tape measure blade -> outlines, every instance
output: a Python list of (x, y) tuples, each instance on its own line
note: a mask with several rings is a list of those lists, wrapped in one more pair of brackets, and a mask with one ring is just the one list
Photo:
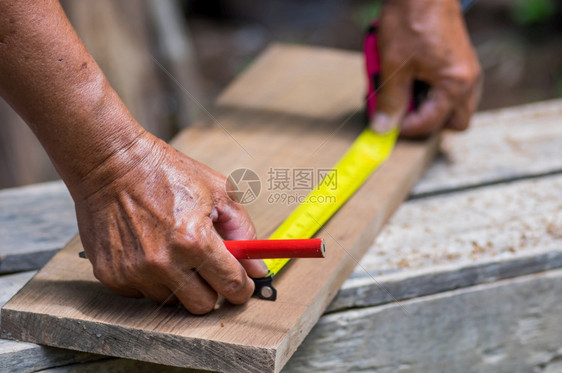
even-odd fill
[[(399, 128), (395, 129), (385, 134), (378, 134), (366, 128), (358, 137), (345, 154), (317, 187), (309, 193), (305, 199), (274, 232), (269, 239), (304, 238), (312, 238), (315, 234), (364, 183), (368, 178), (389, 156), (397, 139)], [(270, 271), (268, 275), (276, 275), (291, 259), (267, 259), (264, 260)], [(333, 184), (335, 176), (335, 188)]]
[(267, 266), (269, 270), (267, 277), (276, 275), (290, 260), (291, 259), (264, 259), (264, 261)]

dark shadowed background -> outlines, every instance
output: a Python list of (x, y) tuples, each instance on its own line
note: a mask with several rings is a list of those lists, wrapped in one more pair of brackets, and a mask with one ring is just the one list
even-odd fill
[[(117, 91), (140, 123), (152, 132), (167, 140), (200, 115), (204, 115), (199, 106), (190, 96), (194, 96), (201, 105), (209, 107), (215, 96), (261, 52), (272, 42), (297, 43), (356, 50), (361, 50), (363, 30), (378, 13), (381, 2), (374, 0), (195, 0), (191, 1), (127, 0), (63, 0), (62, 4), (77, 32), (100, 65)], [(538, 101), (562, 96), (562, 4), (557, 0), (480, 0), (467, 12), (466, 21), (485, 74), (484, 90), (480, 110), (489, 109)], [(4, 102), (0, 100), (0, 188), (16, 186), (56, 179), (57, 175), (39, 144), (22, 121)]]

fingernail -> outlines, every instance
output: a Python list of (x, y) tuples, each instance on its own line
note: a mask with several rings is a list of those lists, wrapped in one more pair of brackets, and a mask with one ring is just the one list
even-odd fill
[(262, 260), (260, 260), (262, 266), (266, 276), (267, 274), (268, 272), (269, 274), (269, 269), (265, 262)]
[(395, 124), (388, 115), (381, 113), (376, 113), (371, 123), (371, 129), (376, 132), (379, 133), (386, 133), (390, 131), (394, 128)]

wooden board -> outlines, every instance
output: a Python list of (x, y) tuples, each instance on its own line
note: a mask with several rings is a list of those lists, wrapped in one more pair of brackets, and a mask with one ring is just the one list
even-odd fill
[[(244, 306), (221, 305), (219, 309), (204, 317), (194, 317), (179, 307), (161, 307), (147, 300), (135, 300), (115, 296), (92, 277), (90, 263), (79, 259), (80, 243), (77, 238), (58, 254), (2, 309), (2, 337), (164, 364), (222, 371), (267, 372), (279, 371), (305, 337), (389, 216), (406, 196), (436, 149), (437, 138), (422, 142), (400, 142), (389, 160), (319, 233), (326, 241), (329, 252), (326, 260), (297, 260), (276, 279), (279, 301), (269, 302), (253, 299)], [(330, 168), (349, 146), (363, 126), (361, 115), (350, 116), (360, 109), (363, 83), (361, 57), (357, 54), (329, 50), (279, 46), (272, 48), (218, 100), (223, 106), (212, 110), (215, 119), (185, 131), (172, 143), (179, 149), (224, 173), (243, 167), (255, 170), (264, 184), (270, 168)], [(247, 205), (260, 237), (267, 237), (295, 206), (268, 202), (268, 192), (264, 191), (254, 203)], [(328, 117), (324, 118), (312, 108), (330, 102)], [(238, 102), (253, 101), (257, 96), (263, 102), (248, 108)], [(342, 91), (350, 96), (341, 98)], [(296, 74), (288, 74), (293, 68)]]
[[(421, 197), (401, 204), (361, 263), (377, 280), (367, 278), (359, 266), (345, 283), (321, 320), (283, 370), (288, 372), (321, 371), (329, 356), (329, 364), (368, 366), (375, 371), (399, 371), (402, 351), (418, 352), (420, 339), (399, 336), (391, 341), (394, 365), (383, 366), (360, 346), (378, 342), (377, 326), (385, 324), (392, 313), (401, 311), (398, 305), (379, 305), (394, 301), (389, 295), (401, 300), (417, 297), (418, 312), (435, 313), (434, 319), (444, 318), (439, 309), (472, 307), (472, 300), (485, 309), (484, 314), (493, 314), (493, 308), (484, 306), (492, 299), (502, 296), (506, 309), (495, 316), (493, 325), (482, 321), (485, 317), (466, 317), (456, 321), (463, 333), (480, 334), (494, 326), (494, 341), (504, 349), (511, 348), (515, 340), (505, 327), (498, 326), (505, 320), (512, 325), (527, 324), (526, 314), (509, 311), (526, 308), (526, 301), (520, 297), (503, 296), (519, 292), (522, 280), (503, 281), (500, 289), (494, 284), (500, 279), (545, 271), (561, 266), (562, 256), (553, 244), (556, 239), (547, 233), (542, 215), (532, 211), (552, 211), (559, 203), (550, 174), (557, 173), (560, 157), (553, 159), (549, 142), (562, 140), (556, 132), (562, 113), (562, 99), (476, 114), (472, 130), (462, 133), (445, 133), (441, 148), (444, 155), (435, 161), (415, 188), (424, 185)], [(5, 243), (3, 255), (13, 268), (29, 262), (44, 250), (45, 221), (55, 226), (74, 226), (73, 207), (63, 183), (58, 182), (0, 191), (0, 226), (9, 225), (0, 235)], [(85, 360), (101, 359), (100, 355), (94, 355), (11, 340), (0, 340), (0, 372), (26, 372), (55, 367), (56, 372), (110, 371), (114, 372), (145, 371), (175, 371), (171, 368), (123, 359), (105, 358), (101, 361), (80, 363)], [(557, 320), (560, 311), (555, 308), (543, 308), (533, 321), (537, 325), (544, 325), (541, 338), (533, 338), (520, 351), (512, 349), (509, 355), (510, 364), (528, 367), (525, 371), (556, 372), (561, 370), (554, 347), (544, 348), (546, 339), (551, 346), (562, 345), (561, 334), (548, 326), (549, 320)], [(477, 213), (468, 202), (473, 198), (486, 200), (488, 212), (482, 225), (470, 217), (471, 224), (462, 224), (462, 237), (468, 232), (477, 232), (476, 240), (486, 242), (489, 235), (495, 248), (514, 246), (514, 250), (495, 257), (479, 251), (473, 257), (470, 239), (451, 243), (448, 239), (459, 232), (459, 225), (447, 224), (431, 234), (425, 230), (443, 224), (445, 214), (453, 221), (460, 217)], [(428, 339), (442, 364), (455, 364), (456, 371), (485, 370), (499, 372), (506, 359), (491, 366), (486, 364), (495, 356), (484, 349), (474, 350), (470, 358), (460, 361), (446, 348), (449, 341), (434, 334), (434, 339)], [(540, 239), (532, 245), (514, 245), (512, 233), (499, 228), (512, 227), (519, 208), (532, 212), (525, 235)], [(21, 288), (31, 275), (0, 276), (0, 305)], [(497, 146), (498, 140), (509, 136), (521, 138), (530, 161), (521, 161), (521, 152), (510, 158), (508, 150)], [(368, 325), (369, 330), (360, 336), (329, 344), (324, 341), (332, 337), (332, 328), (347, 330), (358, 324)], [(406, 257), (401, 248), (416, 240), (423, 249), (414, 254), (413, 260), (398, 266), (391, 256), (380, 255), (382, 250)], [(550, 290), (536, 295), (539, 299), (560, 302), (560, 293), (556, 290), (558, 278), (554, 279)], [(493, 168), (479, 160), (482, 167), (470, 168), (471, 162), (505, 150)], [(50, 240), (61, 247), (74, 233), (56, 228)], [(512, 208), (501, 201), (517, 194), (532, 190), (530, 201), (510, 200), (519, 206)], [(420, 318), (419, 324), (411, 323), (411, 329), (419, 333), (434, 328)], [(428, 364), (436, 359), (433, 354), (417, 355), (417, 364)], [(533, 180), (508, 183), (514, 173)], [(463, 303), (457, 301), (459, 294), (474, 294)], [(483, 187), (476, 180), (479, 176), (485, 185), (491, 179), (496, 186)], [(487, 126), (494, 126), (495, 137), (485, 135)], [(448, 256), (449, 250), (460, 250), (461, 257)], [(430, 260), (419, 260), (424, 253), (431, 253)], [(550, 133), (553, 139), (540, 137), (540, 133)], [(527, 276), (524, 281), (534, 283), (534, 276)], [(56, 222), (53, 218), (53, 205), (57, 206)], [(528, 126), (537, 129), (536, 133), (527, 133)], [(479, 147), (463, 145), (478, 141)], [(460, 287), (470, 287), (460, 291), (447, 291)], [(527, 351), (536, 351), (530, 361)], [(537, 173), (536, 165), (542, 165), (543, 169)], [(439, 293), (438, 297), (420, 296)], [(472, 287), (482, 283), (492, 283), (484, 286)], [(34, 266), (45, 264), (34, 260)]]
[(401, 372), (466, 372), (499, 373), (527, 372), (556, 373), (562, 371), (562, 324), (559, 319), (562, 312), (562, 269), (447, 292), (393, 304), (351, 310), (324, 316), (315, 327), (283, 371), (294, 373), (353, 372), (390, 373)]

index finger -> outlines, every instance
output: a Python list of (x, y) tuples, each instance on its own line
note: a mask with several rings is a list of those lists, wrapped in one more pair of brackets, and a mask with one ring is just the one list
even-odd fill
[(454, 130), (461, 131), (467, 129), (469, 125), (471, 117), (476, 110), (480, 99), (482, 84), (482, 80), (481, 76), (477, 80), (475, 86), (474, 84), (463, 99), (459, 100), (451, 116), (447, 122), (446, 127)]
[(197, 268), (199, 275), (218, 293), (222, 295), (229, 301), (234, 304), (241, 304), (247, 301), (252, 295), (255, 287), (254, 283), (238, 260), (228, 251), (220, 237), (212, 230), (208, 237), (208, 246), (206, 250), (207, 255), (203, 262)]
[[(220, 234), (222, 238), (229, 240), (245, 240), (256, 239), (256, 234), (254, 226), (249, 215), (243, 206), (231, 200), (228, 200), (221, 203), (217, 204), (217, 208), (218, 216), (214, 222), (215, 229)], [(266, 277), (268, 270), (263, 260), (258, 259), (256, 260), (239, 260), (249, 276), (256, 278)]]

